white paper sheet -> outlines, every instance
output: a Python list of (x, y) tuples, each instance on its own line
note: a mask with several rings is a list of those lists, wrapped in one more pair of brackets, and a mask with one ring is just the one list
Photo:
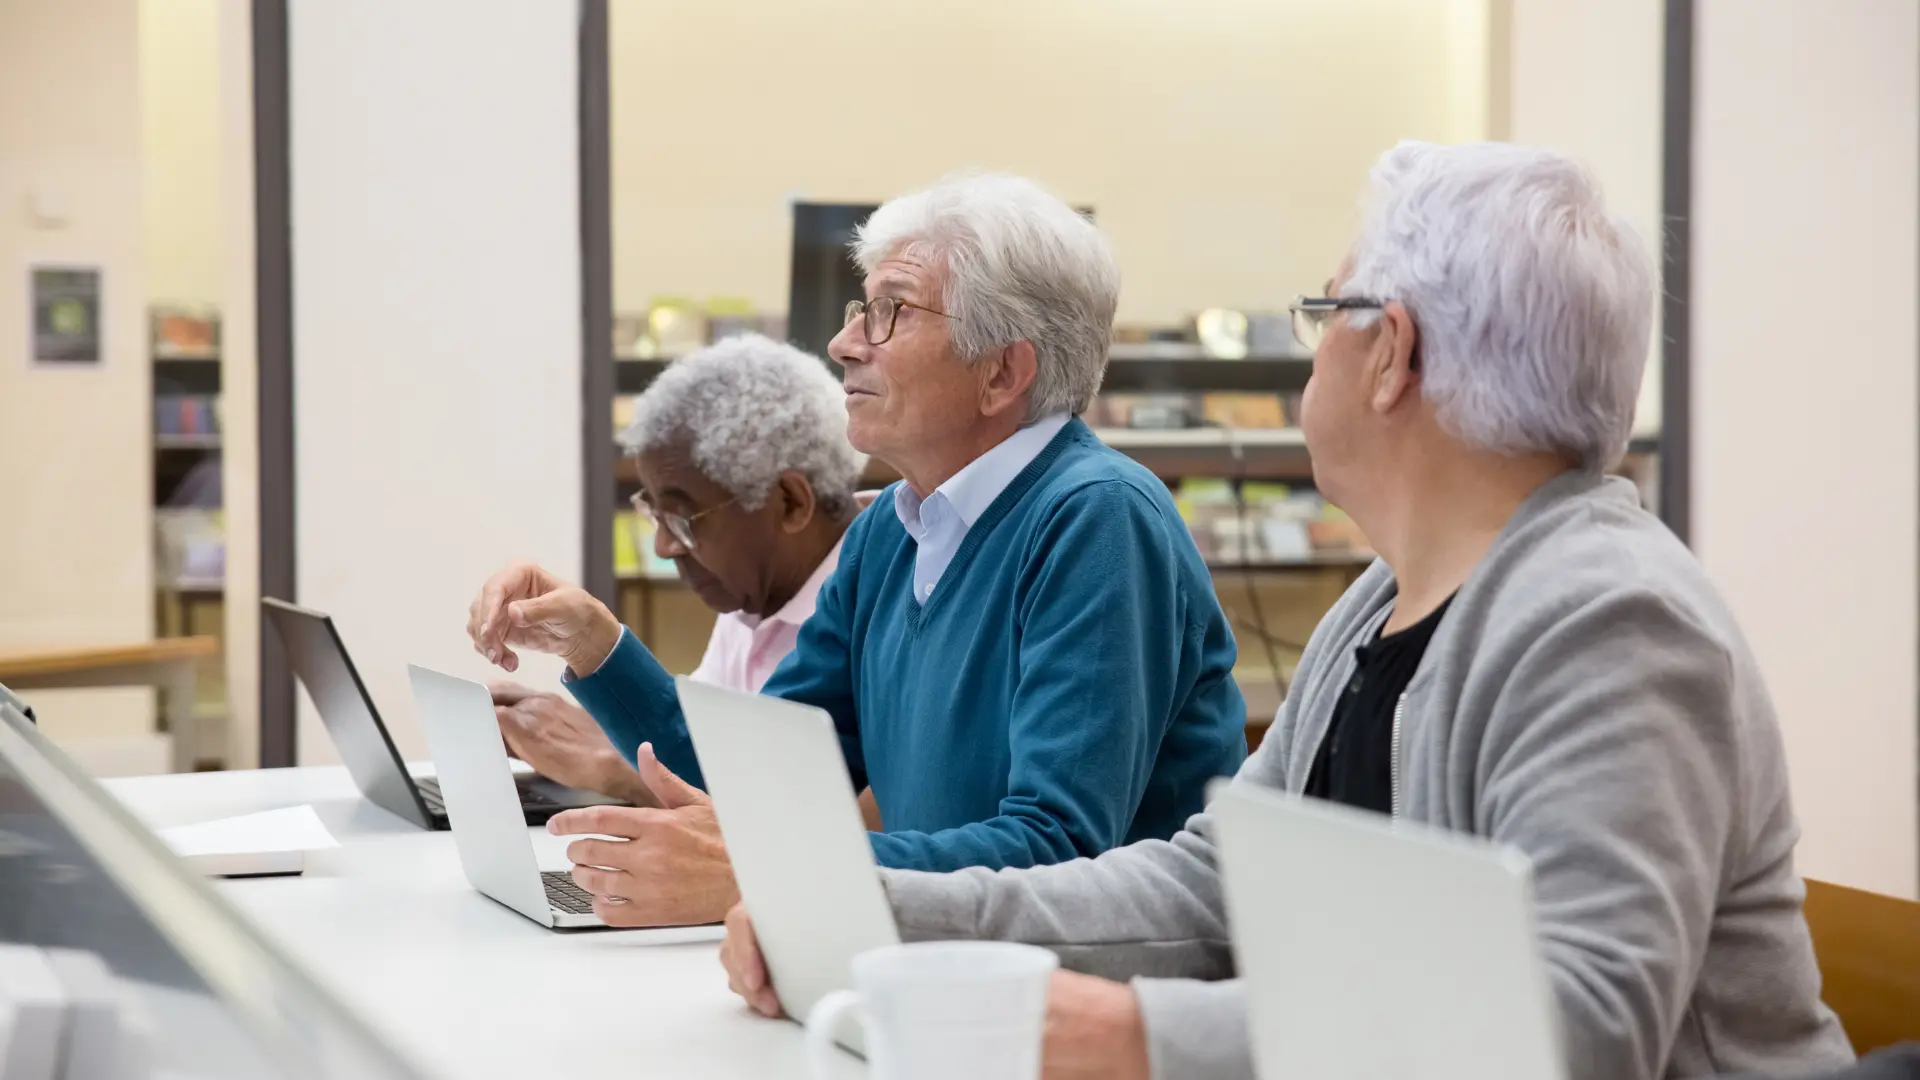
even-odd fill
[(251, 855), (310, 852), (339, 846), (310, 805), (296, 806), (161, 830), (159, 835), (178, 854), (188, 857)]

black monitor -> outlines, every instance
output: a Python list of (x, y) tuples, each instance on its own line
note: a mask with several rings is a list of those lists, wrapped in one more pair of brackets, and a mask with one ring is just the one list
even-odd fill
[[(126, 1068), (117, 1075), (238, 1079), (417, 1080), (420, 1074), (258, 931), (0, 695), (0, 964), (42, 963), (64, 974), (86, 974), (89, 1015), (85, 1047), (67, 1044), (67, 1061), (80, 1052), (95, 1060), (109, 1053)], [(68, 991), (79, 995), (74, 979), (64, 979)], [(103, 1028), (102, 1012), (115, 1018)]]
[(799, 348), (827, 360), (827, 346), (844, 324), (845, 304), (864, 295), (861, 276), (852, 260), (849, 245), (856, 229), (878, 207), (874, 204), (848, 204), (797, 202), (793, 204), (793, 233), (787, 332), (789, 341)]
[[(795, 202), (792, 207), (793, 230), (787, 334), (791, 344), (827, 360), (827, 346), (844, 324), (845, 304), (864, 295), (862, 278), (851, 257), (850, 245), (856, 229), (877, 209), (877, 204)], [(1075, 207), (1090, 220), (1095, 216), (1092, 206)]]

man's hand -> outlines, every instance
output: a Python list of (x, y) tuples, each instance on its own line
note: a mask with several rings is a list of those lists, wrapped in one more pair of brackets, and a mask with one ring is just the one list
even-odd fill
[(1060, 970), (1052, 976), (1048, 1000), (1043, 1053), (1043, 1080), (1078, 1080), (1097, 1077), (1106, 1080), (1149, 1080), (1150, 1071), (1144, 1022), (1137, 997), (1129, 985)]
[(550, 820), (548, 830), (557, 835), (595, 834), (624, 838), (613, 840), (587, 838), (574, 841), (567, 850), (575, 883), (595, 896), (594, 912), (612, 926), (674, 926), (716, 923), (740, 900), (709, 797), (673, 774), (655, 759), (650, 743), (641, 745), (638, 755), (640, 777), (659, 803), (659, 808), (592, 807), (565, 811)]
[[(1144, 1023), (1136, 995), (1130, 986), (1076, 973), (1055, 972), (1050, 983), (1043, 1047), (1043, 1080), (1149, 1080), (1150, 1071)], [(728, 976), (729, 988), (757, 1012), (770, 1018), (783, 1015), (745, 905), (736, 905), (726, 916), (726, 933), (719, 955)]]
[(520, 665), (515, 647), (560, 656), (577, 676), (595, 673), (620, 640), (621, 625), (609, 610), (589, 594), (558, 579), (532, 563), (523, 562), (511, 564), (488, 580), (470, 608), (467, 630), (477, 652), (511, 673)]
[(583, 709), (557, 694), (537, 691), (508, 681), (489, 684), (500, 729), (511, 754), (534, 767), (540, 774), (561, 783), (622, 799), (640, 806), (660, 805), (637, 771), (625, 763), (601, 729)]
[(781, 1005), (772, 987), (750, 918), (743, 904), (736, 904), (728, 913), (725, 920), (726, 934), (720, 949), (720, 959), (728, 975), (729, 988), (747, 1002), (754, 1010), (767, 1017), (779, 1017), (782, 1013)]

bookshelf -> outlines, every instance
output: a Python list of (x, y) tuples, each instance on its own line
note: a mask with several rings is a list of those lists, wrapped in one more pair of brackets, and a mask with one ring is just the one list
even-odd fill
[[(227, 713), (224, 660), (225, 556), (222, 480), (222, 363), (219, 313), (209, 308), (156, 305), (149, 312), (153, 396), (152, 431), (156, 636), (163, 639), (200, 637), (222, 642), (218, 651), (197, 660), (195, 715), (202, 724), (222, 727)], [(218, 759), (193, 761), (196, 766), (218, 766)], [(223, 737), (204, 746), (226, 746)]]

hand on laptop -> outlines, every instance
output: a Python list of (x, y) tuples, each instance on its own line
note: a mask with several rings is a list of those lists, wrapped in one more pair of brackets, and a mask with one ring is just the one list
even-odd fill
[(510, 752), (548, 778), (570, 786), (590, 790), (642, 806), (660, 805), (637, 770), (626, 764), (596, 722), (582, 708), (558, 694), (533, 690), (515, 683), (502, 681), (489, 684), (498, 724)]
[(529, 562), (516, 562), (489, 578), (470, 608), (468, 632), (478, 652), (509, 672), (518, 670), (517, 647), (561, 657), (578, 676), (596, 672), (620, 640), (622, 628), (617, 618), (596, 598)]
[(750, 918), (743, 904), (736, 904), (727, 914), (725, 920), (726, 933), (720, 949), (720, 959), (728, 975), (729, 988), (763, 1016), (777, 1018), (784, 1012), (772, 987)]
[(598, 834), (622, 839), (583, 838), (570, 844), (567, 850), (575, 883), (595, 896), (594, 912), (610, 925), (623, 927), (697, 925), (718, 922), (740, 899), (709, 796), (675, 776), (655, 758), (650, 744), (643, 744), (638, 751), (639, 774), (659, 807), (594, 807), (564, 811), (548, 823), (549, 832), (559, 835)]

